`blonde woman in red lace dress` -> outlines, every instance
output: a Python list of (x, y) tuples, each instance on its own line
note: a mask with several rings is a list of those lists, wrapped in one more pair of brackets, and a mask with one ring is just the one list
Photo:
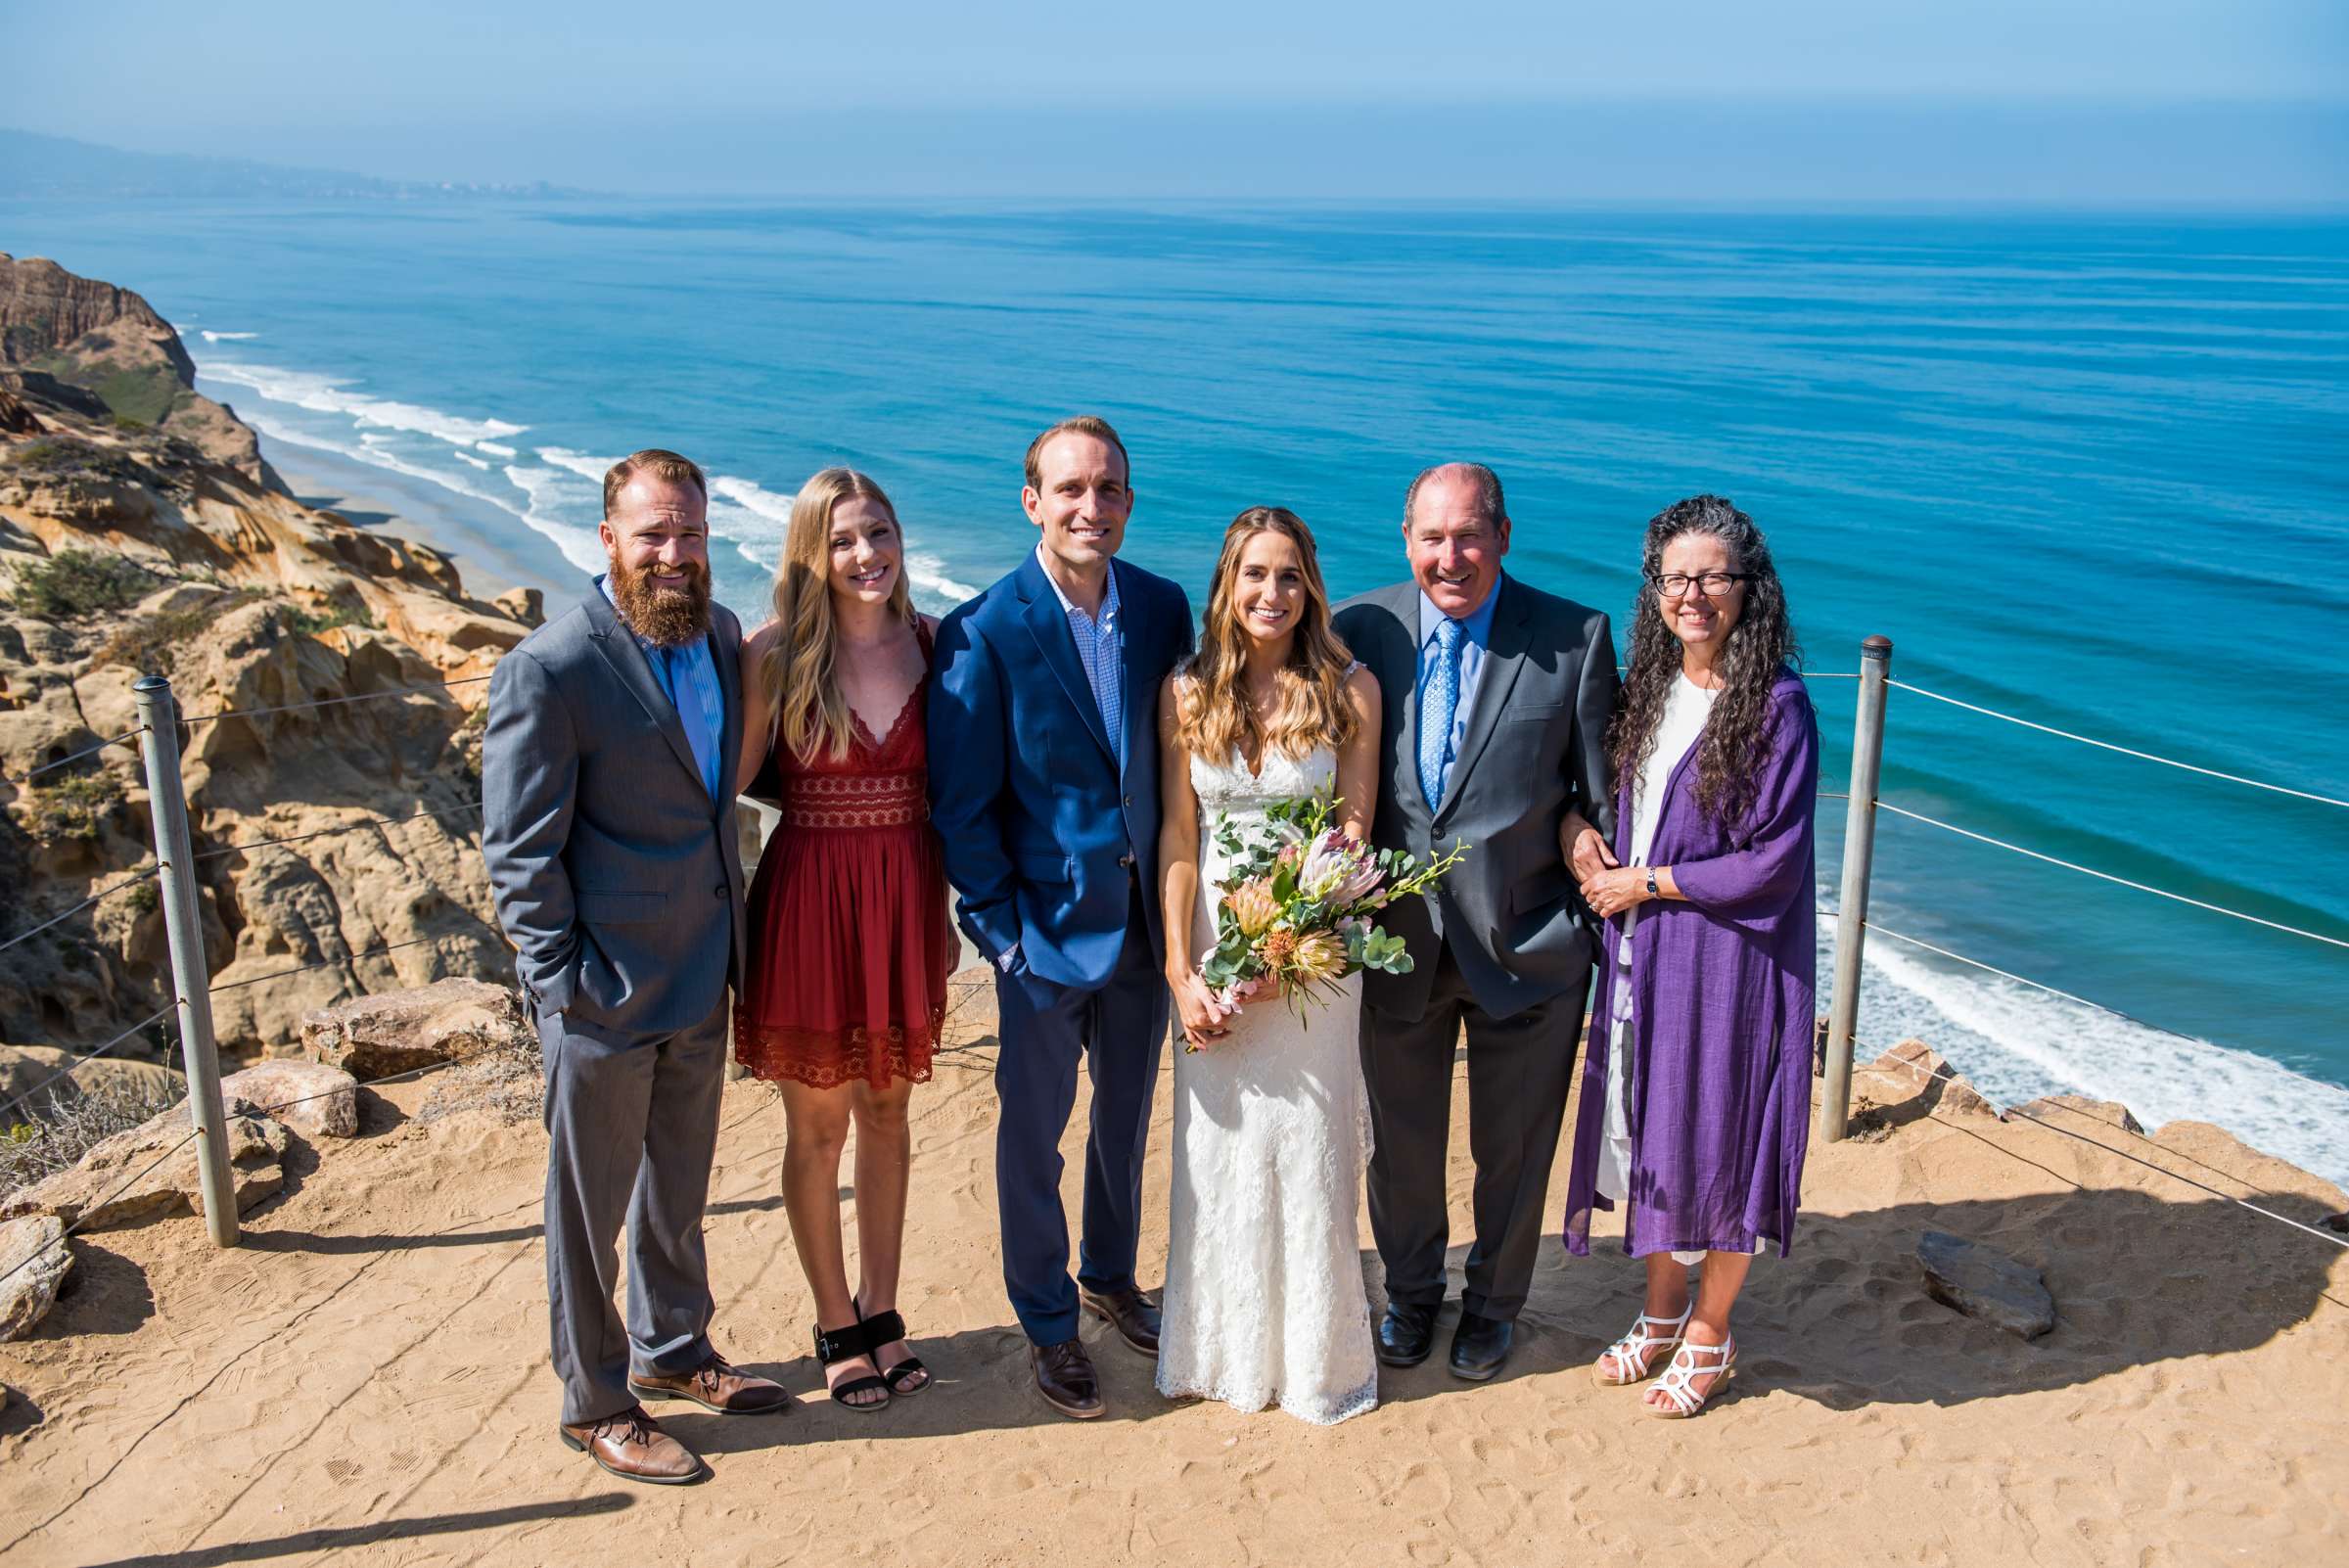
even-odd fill
[[(892, 503), (870, 478), (834, 467), (812, 477), (795, 499), (774, 592), (775, 620), (748, 638), (744, 779), (772, 760), (780, 778), (781, 820), (763, 853), (750, 892), (750, 960), (735, 1017), (736, 1056), (753, 1075), (779, 1084), (789, 1125), (783, 1189), (797, 1250), (816, 1303), (816, 1354), (835, 1402), (867, 1413), (928, 1386), (930, 1375), (910, 1351), (896, 1308), (910, 1161), (907, 1108), (912, 1085), (929, 1079), (954, 948), (938, 843), (928, 820), (924, 710), (934, 624), (914, 612), (904, 578), (900, 530)], [(854, 1128), (858, 1282), (852, 1291), (846, 1268), (838, 1176), (851, 1127)]]

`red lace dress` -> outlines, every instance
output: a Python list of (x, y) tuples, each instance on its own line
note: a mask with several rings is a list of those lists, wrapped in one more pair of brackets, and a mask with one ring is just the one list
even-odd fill
[(803, 762), (778, 741), (782, 813), (749, 890), (749, 970), (735, 1015), (736, 1058), (756, 1077), (829, 1088), (860, 1079), (879, 1088), (899, 1078), (926, 1083), (944, 1011), (947, 979), (955, 952), (939, 841), (928, 820), (925, 703), (930, 676), (926, 673), (886, 734), (877, 738), (857, 719), (848, 755)]

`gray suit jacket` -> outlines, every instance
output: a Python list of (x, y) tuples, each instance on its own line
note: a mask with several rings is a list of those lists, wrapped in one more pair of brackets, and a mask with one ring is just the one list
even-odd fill
[(1607, 616), (1502, 575), (1485, 664), (1442, 807), (1431, 813), (1418, 773), (1417, 689), (1420, 589), (1411, 580), (1360, 595), (1338, 608), (1334, 629), (1382, 685), (1381, 790), (1371, 834), (1376, 845), (1427, 856), (1465, 843), (1469, 856), (1434, 897), (1392, 904), (1381, 917), (1388, 932), (1404, 937), (1416, 963), (1410, 975), (1366, 974), (1364, 1001), (1405, 1023), (1423, 1017), (1441, 944), (1446, 938), (1483, 1011), (1504, 1019), (1560, 993), (1588, 975), (1594, 951), (1589, 916), (1560, 852), (1557, 831), (1568, 807), (1578, 809), (1612, 840), (1614, 808), (1603, 741), (1620, 686)]
[(484, 851), (498, 916), (517, 952), (517, 975), (540, 1013), (563, 1013), (566, 1030), (616, 1042), (691, 1028), (710, 1017), (742, 971), (744, 881), (736, 839), (735, 775), (742, 721), (739, 623), (731, 613), (713, 604), (711, 641), (724, 701), (720, 796), (714, 804), (673, 707), (636, 639), (597, 589), (534, 631), (501, 660), (491, 679), (483, 759)]

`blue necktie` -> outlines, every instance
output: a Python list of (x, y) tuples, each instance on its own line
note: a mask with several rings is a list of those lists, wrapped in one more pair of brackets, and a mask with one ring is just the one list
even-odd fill
[(1422, 689), (1418, 759), (1422, 788), (1431, 809), (1440, 807), (1444, 791), (1444, 770), (1457, 705), (1461, 674), (1460, 653), (1463, 636), (1462, 623), (1448, 617), (1437, 627), (1438, 651), (1436, 665)]

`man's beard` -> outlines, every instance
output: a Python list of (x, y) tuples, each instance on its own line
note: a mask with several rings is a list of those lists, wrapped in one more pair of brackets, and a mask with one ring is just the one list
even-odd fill
[(710, 627), (710, 591), (708, 568), (698, 563), (686, 563), (681, 587), (656, 582), (650, 571), (636, 572), (613, 558), (609, 575), (614, 600), (621, 617), (634, 633), (664, 648), (683, 647), (706, 636)]

